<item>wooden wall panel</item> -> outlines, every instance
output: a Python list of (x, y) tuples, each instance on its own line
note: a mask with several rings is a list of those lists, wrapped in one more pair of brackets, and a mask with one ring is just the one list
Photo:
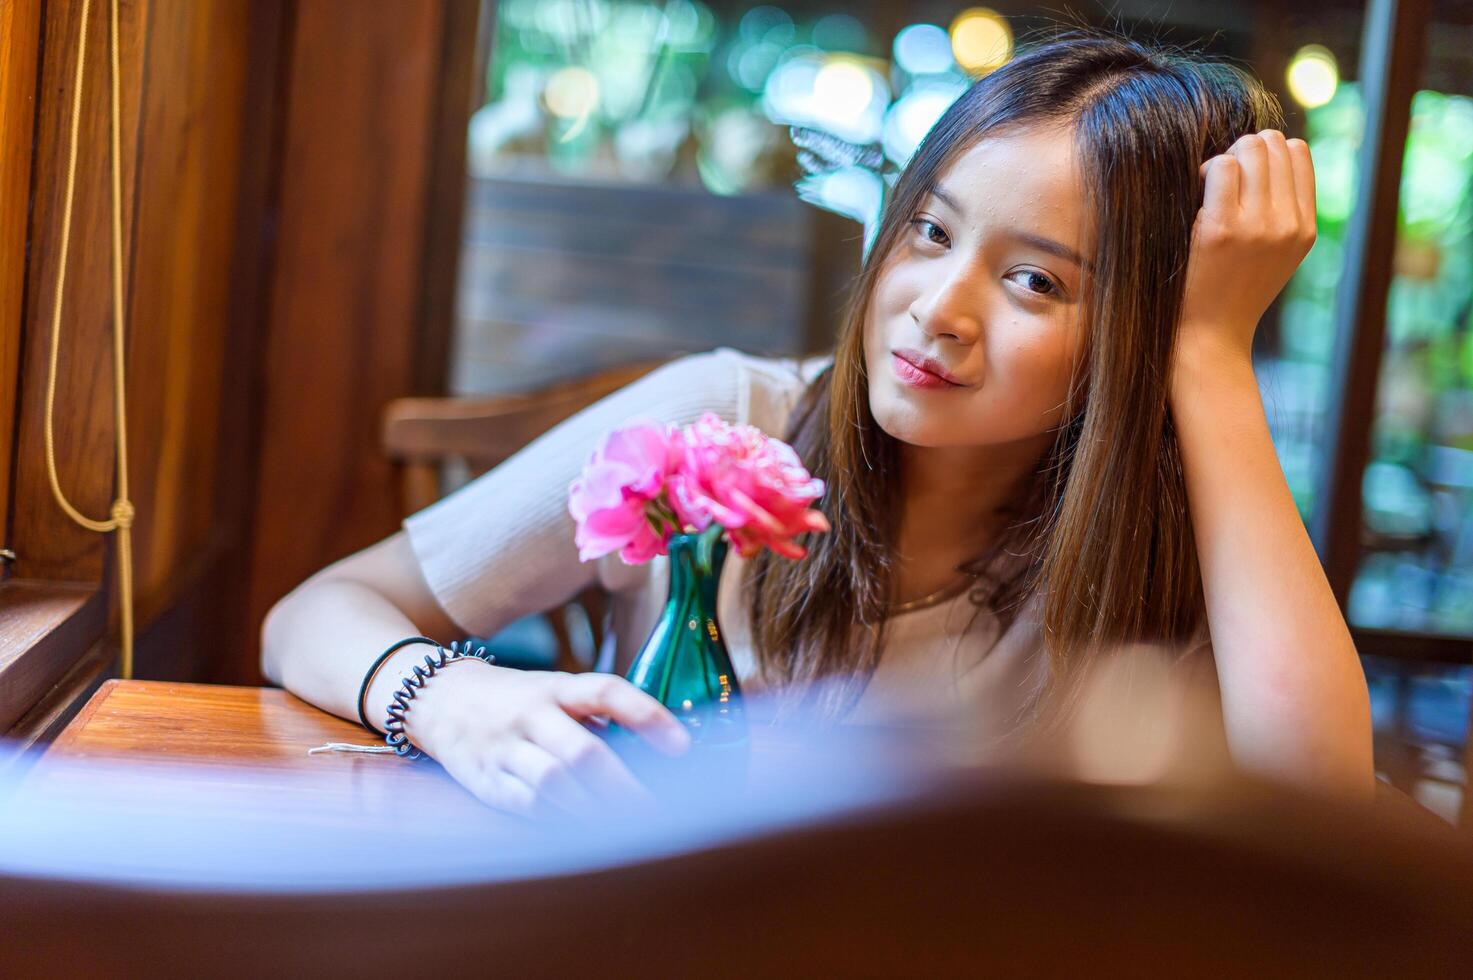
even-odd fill
[[(426, 216), (434, 135), (440, 126), (444, 26), (454, 3), (304, 0), (295, 6), (281, 165), (281, 184), (264, 373), (260, 459), (252, 542), (249, 628), (255, 631), (272, 603), (320, 567), (393, 531), (398, 518), (391, 470), (378, 445), (379, 417), (387, 400), (415, 391), (422, 305)], [(249, 655), (222, 668), (220, 680), (258, 680), (254, 644)]]
[(239, 395), (240, 365), (226, 363), (237, 227), (243, 221), (238, 202), (247, 95), (250, 0), (154, 0), (150, 25), (139, 159), (137, 230), (131, 304), (129, 419), (134, 462), (130, 476), (137, 510), (135, 537), (137, 611), (140, 623), (147, 624), (188, 586), (195, 563), (211, 559), (240, 516), (216, 511), (220, 459), (243, 448), (219, 441), (222, 417)]
[[(449, 323), (427, 332), (424, 322), (449, 320), (447, 256), (457, 255), (465, 122), (470, 110), (476, 0), (337, 2), (329, 0), (122, 0), (123, 164), (131, 496), (138, 510), (134, 528), (139, 671), (142, 676), (255, 679), (259, 623), (269, 603), (326, 562), (391, 530), (397, 517), (391, 473), (376, 445), (379, 413), (388, 399), (442, 386)], [(0, 318), (0, 401), (17, 405), (15, 464), (0, 480), (0, 502), (12, 473), (9, 544), (19, 552), (18, 577), (108, 584), (113, 540), (74, 526), (53, 501), (44, 463), (45, 384), (79, 2), (0, 0), (5, 46), (0, 62)], [(57, 407), (57, 452), (62, 486), (83, 513), (104, 518), (114, 495), (107, 115), (107, 0), (94, 0)]]
[[(46, 5), (42, 34), (39, 115), (35, 131), (33, 195), (24, 336), (12, 531), (18, 577), (95, 582), (101, 578), (105, 540), (73, 523), (54, 502), (47, 475), (43, 431), (46, 373), (59, 246), (80, 3), (52, 3)], [(114, 459), (110, 265), (107, 3), (95, 2), (91, 10), (79, 157), (57, 386), (56, 445), (58, 477), (69, 500), (86, 516), (106, 519), (113, 497), (113, 468), (93, 465), (98, 457)], [(132, 189), (135, 185), (144, 30), (152, 0), (132, 0), (121, 5), (123, 214), (125, 259), (131, 269)]]
[[(130, 482), (135, 507), (135, 591), (140, 630), (173, 600), (216, 531), (216, 474), (221, 454), (235, 449), (217, 444), (223, 407), (236, 391), (228, 384), (225, 346), (229, 330), (243, 142), (251, 10), (250, 0), (157, 0), (122, 5), (125, 125), (124, 178), (127, 266)], [(58, 454), (63, 486), (86, 514), (104, 517), (113, 492), (110, 469), (90, 468), (106, 480), (73, 481), (67, 467), (80, 464), (82, 451), (112, 457), (112, 412), (106, 176), (106, 0), (95, 0), (91, 25), (78, 184), (62, 343), (63, 373), (57, 394)], [(63, 550), (48, 563), (45, 550), (21, 565), (32, 577), (63, 577), (96, 567), (104, 539), (73, 527), (56, 507), (46, 482), (40, 426), (65, 151), (64, 130), (69, 102), (77, 4), (54, 4), (47, 25), (46, 101), (40, 120), (34, 246), (28, 307), (25, 407), (17, 536), (22, 546), (44, 533)], [(86, 442), (66, 439), (87, 419)], [(63, 565), (62, 559), (85, 553), (83, 565)], [(257, 214), (252, 233), (259, 238), (264, 215)]]
[[(464, 130), (470, 110), (476, 0), (333, 2), (329, 0), (122, 0), (128, 396), (140, 676), (257, 680), (258, 628), (269, 603), (325, 563), (392, 530), (397, 518), (392, 475), (377, 446), (378, 414), (391, 397), (442, 390), (448, 323), (426, 331), (426, 321), (448, 321), (450, 275), (443, 260), (458, 253)], [(0, 25), (6, 32), (0, 99), (5, 210), (0, 210), (0, 314), (17, 318), (0, 340), (0, 400), (8, 375), (19, 380), (10, 545), (21, 554), (17, 575), (42, 580), (107, 582), (111, 538), (75, 528), (50, 497), (41, 431), (78, 3), (0, 0)], [(107, 0), (94, 0), (57, 411), (58, 458), (63, 488), (83, 513), (104, 518), (115, 493), (106, 132)], [(41, 63), (23, 64), (27, 29)], [(28, 110), (27, 76), (38, 91)]]
[[(39, 49), (40, 0), (0, 0), (0, 523), (9, 513), (12, 467), (3, 463), (11, 458), (14, 436), (13, 413), (15, 407), (22, 313), (24, 302), (27, 219), (35, 111), (36, 66)], [(0, 544), (9, 544), (8, 531), (0, 536)]]

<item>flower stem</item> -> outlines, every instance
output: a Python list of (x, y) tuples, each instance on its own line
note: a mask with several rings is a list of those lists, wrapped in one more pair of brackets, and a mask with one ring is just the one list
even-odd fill
[(682, 533), (683, 529), (678, 522), (668, 507), (658, 498), (647, 503), (645, 513), (647, 519), (657, 534), (663, 536), (668, 526), (674, 533)]
[(697, 540), (696, 555), (704, 570), (709, 573), (713, 567), (715, 546), (726, 529), (714, 519), (709, 526), (700, 533)]

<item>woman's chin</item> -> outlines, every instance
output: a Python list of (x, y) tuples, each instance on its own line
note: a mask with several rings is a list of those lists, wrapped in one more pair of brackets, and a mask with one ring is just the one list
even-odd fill
[(917, 416), (913, 410), (892, 411), (882, 408), (878, 411), (872, 405), (872, 412), (879, 427), (887, 434), (897, 440), (914, 446), (937, 447), (949, 444), (945, 423), (941, 421)]

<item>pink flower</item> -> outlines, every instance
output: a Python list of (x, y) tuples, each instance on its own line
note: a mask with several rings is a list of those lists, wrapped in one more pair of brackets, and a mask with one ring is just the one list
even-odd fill
[(669, 502), (680, 521), (702, 531), (714, 520), (727, 529), (728, 537), (744, 558), (750, 558), (765, 546), (786, 557), (796, 559), (806, 556), (806, 549), (792, 539), (806, 531), (827, 531), (831, 527), (822, 513), (808, 506), (823, 494), (824, 482), (811, 476), (791, 447), (750, 425), (731, 426), (714, 413), (708, 412), (682, 432), (678, 445), (680, 460), (669, 480)]
[(659, 499), (679, 459), (679, 433), (674, 427), (652, 420), (639, 420), (609, 434), (591, 456), (580, 477), (569, 484), (568, 511), (578, 524), (575, 539), (581, 561), (587, 561), (618, 550), (626, 564), (645, 563), (656, 555), (668, 553), (668, 540), (674, 530), (667, 525), (657, 529), (649, 516), (650, 503)]

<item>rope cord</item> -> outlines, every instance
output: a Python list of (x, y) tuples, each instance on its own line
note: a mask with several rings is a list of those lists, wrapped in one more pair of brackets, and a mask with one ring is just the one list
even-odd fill
[(83, 0), (79, 26), (61, 235), (52, 318), (44, 423), (47, 468), (52, 494), (63, 511), (80, 526), (99, 533), (118, 531), (118, 548), (121, 630), (120, 677), (131, 678), (133, 663), (133, 595), (131, 531), (135, 510), (129, 498), (124, 352), (123, 257), (122, 250), (118, 0), (110, 0), (110, 87), (112, 262), (113, 346), (116, 430), (117, 498), (112, 505), (110, 519), (101, 522), (82, 515), (69, 501), (61, 487), (57, 472), (54, 433), (54, 406), (65, 281), (71, 233), (88, 24), (92, 0)]

